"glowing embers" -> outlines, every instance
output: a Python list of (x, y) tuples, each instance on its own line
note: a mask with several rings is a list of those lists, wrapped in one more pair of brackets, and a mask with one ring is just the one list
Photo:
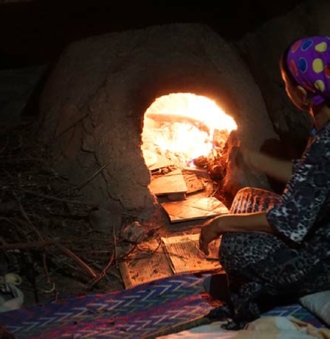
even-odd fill
[(197, 162), (203, 159), (206, 161), (212, 161), (217, 157), (222, 155), (223, 149), (231, 131), (237, 128), (236, 122), (211, 100), (205, 97), (196, 95), (189, 93), (175, 93), (158, 98), (153, 103), (147, 110), (144, 117), (144, 126), (142, 136), (142, 149), (146, 164), (149, 168), (154, 165), (157, 161), (168, 161), (180, 168), (191, 166), (195, 166)]

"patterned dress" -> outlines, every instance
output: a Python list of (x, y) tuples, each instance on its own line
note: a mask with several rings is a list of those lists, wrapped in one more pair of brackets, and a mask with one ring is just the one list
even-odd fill
[(228, 312), (233, 320), (231, 328), (241, 328), (249, 321), (256, 319), (260, 316), (260, 305), (263, 300), (282, 297), (300, 297), (304, 295), (330, 289), (330, 121), (311, 138), (302, 158), (293, 162), (293, 175), (282, 195), (255, 188), (244, 188), (237, 193), (231, 208), (231, 213), (267, 211), (267, 218), (271, 226), (278, 232), (278, 236), (259, 232), (243, 233), (223, 233), (219, 254), (220, 262), (227, 273), (231, 297), (230, 303), (217, 311), (222, 312)]

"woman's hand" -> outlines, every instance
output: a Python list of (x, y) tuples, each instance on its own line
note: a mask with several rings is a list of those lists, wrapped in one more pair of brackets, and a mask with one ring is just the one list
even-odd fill
[(212, 241), (218, 239), (221, 234), (221, 232), (219, 232), (220, 226), (219, 228), (220, 220), (220, 219), (221, 218), (217, 217), (212, 219), (205, 222), (202, 227), (199, 239), (199, 247), (201, 251), (205, 253), (205, 255), (209, 255), (209, 248), (208, 250), (209, 245)]
[(199, 240), (199, 247), (201, 251), (205, 253), (205, 255), (209, 255), (209, 245), (212, 241), (217, 239), (223, 234), (227, 232), (261, 232), (273, 234), (277, 233), (275, 229), (272, 228), (268, 222), (266, 215), (266, 212), (254, 212), (256, 213), (233, 214), (228, 214), (219, 216), (209, 220), (204, 223), (201, 230)]

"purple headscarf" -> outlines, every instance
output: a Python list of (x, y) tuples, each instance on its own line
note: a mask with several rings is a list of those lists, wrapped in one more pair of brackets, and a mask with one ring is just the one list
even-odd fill
[(315, 36), (301, 39), (296, 41), (290, 46), (287, 57), (287, 63), (290, 71), (297, 83), (307, 90), (310, 94), (312, 106), (319, 105), (330, 100), (330, 37), (322, 36)]

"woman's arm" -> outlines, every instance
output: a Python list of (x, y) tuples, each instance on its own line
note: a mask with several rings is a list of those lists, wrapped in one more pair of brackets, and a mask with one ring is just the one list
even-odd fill
[(246, 150), (242, 149), (241, 153), (246, 164), (250, 167), (257, 171), (262, 172), (271, 177), (277, 180), (285, 183), (289, 181), (292, 175), (292, 162), (278, 159), (272, 157), (262, 153), (250, 150)]
[(299, 167), (296, 174), (294, 174), (282, 196), (281, 202), (264, 212), (244, 214), (234, 214), (217, 217), (205, 223), (200, 236), (200, 247), (207, 255), (208, 251), (208, 244), (213, 240), (218, 238), (222, 233), (229, 232), (264, 232), (276, 234), (280, 234), (297, 243), (301, 243), (307, 234), (313, 227), (321, 212), (328, 202), (330, 182), (330, 129), (324, 131), (308, 148), (303, 159), (299, 163)]
[(266, 212), (256, 212), (258, 213), (235, 214), (223, 215), (212, 219), (208, 221), (204, 224), (200, 234), (199, 245), (201, 249), (207, 256), (209, 252), (208, 249), (209, 243), (218, 238), (224, 233), (231, 232), (259, 232), (270, 233), (274, 234), (275, 230), (271, 227), (266, 217)]

